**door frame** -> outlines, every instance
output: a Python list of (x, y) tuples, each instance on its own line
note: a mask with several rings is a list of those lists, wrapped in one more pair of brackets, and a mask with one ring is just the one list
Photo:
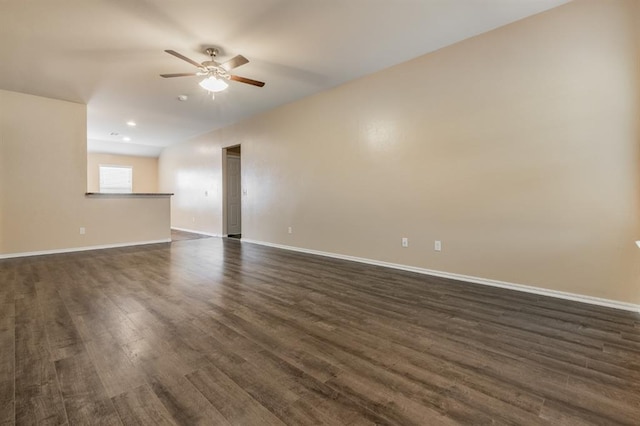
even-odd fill
[[(240, 157), (241, 183), (241, 195), (242, 193), (242, 157), (241, 144), (237, 144), (235, 145), (227, 146), (222, 148), (222, 237), (228, 237), (228, 202), (227, 191), (228, 193), (227, 185), (228, 181), (227, 172), (227, 159), (229, 156)], [(230, 149), (234, 149), (236, 148), (240, 148), (240, 155), (229, 151)], [(242, 198), (242, 194), (240, 199), (241, 219), (242, 217)]]

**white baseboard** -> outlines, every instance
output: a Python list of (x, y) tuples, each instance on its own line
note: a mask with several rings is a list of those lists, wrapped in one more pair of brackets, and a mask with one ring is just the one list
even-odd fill
[(170, 238), (167, 239), (133, 242), (110, 244), (102, 245), (77, 247), (69, 248), (48, 250), (16, 253), (0, 254), (0, 259), (6, 259), (24, 257), (45, 255), (67, 253), (114, 248), (117, 248), (133, 246), (155, 244), (172, 242)]
[(213, 237), (222, 237), (218, 234), (210, 233), (202, 231), (189, 229), (185, 228), (171, 227), (172, 230), (174, 230), (192, 233), (205, 235)]
[(364, 258), (357, 257), (290, 246), (242, 238), (240, 241), (287, 250), (328, 257), (395, 269), (413, 272), (427, 275), (457, 280), (477, 284), (503, 288), (513, 290), (580, 302), (584, 303), (640, 313), (640, 305), (566, 292), (530, 286), (483, 278), (422, 268)]

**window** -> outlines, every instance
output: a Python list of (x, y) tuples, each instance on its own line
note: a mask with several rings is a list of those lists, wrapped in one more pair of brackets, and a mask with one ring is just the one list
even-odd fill
[(100, 193), (132, 193), (132, 167), (128, 166), (113, 166), (99, 165), (99, 171)]

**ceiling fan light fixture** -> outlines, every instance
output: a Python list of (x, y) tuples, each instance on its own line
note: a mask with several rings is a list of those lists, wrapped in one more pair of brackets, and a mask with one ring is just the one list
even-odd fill
[(209, 76), (211, 77), (206, 78), (199, 83), (201, 87), (210, 92), (219, 92), (225, 90), (229, 85), (223, 80), (217, 78), (213, 76)]

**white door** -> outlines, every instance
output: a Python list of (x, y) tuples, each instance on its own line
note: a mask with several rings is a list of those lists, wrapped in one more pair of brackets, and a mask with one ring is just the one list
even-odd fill
[(228, 155), (227, 158), (227, 234), (232, 235), (241, 234), (241, 168), (240, 157)]

